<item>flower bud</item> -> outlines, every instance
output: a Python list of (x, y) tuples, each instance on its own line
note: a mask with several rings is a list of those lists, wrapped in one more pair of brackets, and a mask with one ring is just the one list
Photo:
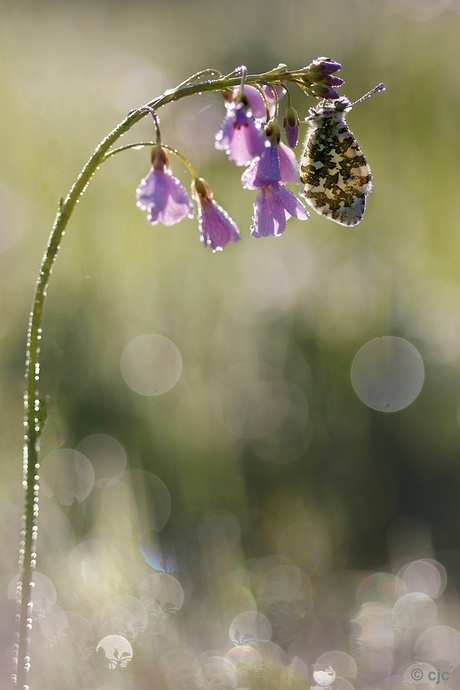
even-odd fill
[(341, 78), (334, 75), (333, 75), (325, 77), (322, 81), (322, 83), (324, 83), (332, 87), (334, 86), (338, 87), (342, 86), (345, 82), (345, 80)]
[(319, 84), (314, 84), (309, 87), (309, 89), (313, 95), (325, 99), (336, 99), (340, 98), (339, 93), (326, 84), (321, 83)]
[(297, 145), (299, 132), (299, 117), (297, 112), (292, 106), (288, 105), (284, 111), (283, 120), (283, 125), (285, 132), (287, 142), (292, 150)]
[(210, 246), (213, 252), (222, 250), (223, 247), (230, 242), (235, 242), (239, 240), (240, 236), (238, 228), (235, 223), (228, 214), (213, 198), (213, 194), (207, 182), (202, 178), (195, 178), (192, 184), (192, 191), (198, 203), (198, 214), (200, 238), (204, 246)]
[(341, 69), (341, 64), (335, 61), (330, 58), (324, 57), (318, 57), (307, 67), (312, 77), (316, 78), (320, 78), (334, 73)]
[(277, 146), (281, 139), (281, 129), (277, 121), (278, 120), (271, 120), (266, 126), (264, 131), (267, 138), (273, 146)]

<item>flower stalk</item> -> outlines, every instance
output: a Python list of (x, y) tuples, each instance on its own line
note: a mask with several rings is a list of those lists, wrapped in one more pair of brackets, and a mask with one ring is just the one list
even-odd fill
[[(261, 87), (270, 84), (275, 88), (289, 82), (296, 84), (307, 95), (316, 96), (318, 89), (328, 90), (328, 98), (338, 98), (332, 86), (339, 85), (339, 78), (329, 76), (340, 69), (340, 64), (325, 58), (319, 58), (305, 68), (290, 70), (283, 64), (263, 74), (247, 74), (245, 68), (239, 68), (225, 76), (214, 70), (206, 70), (193, 75), (173, 89), (128, 114), (99, 144), (83, 168), (66, 196), (60, 200), (54, 223), (40, 266), (28, 325), (25, 374), (26, 388), (24, 399), (24, 442), (23, 465), (24, 514), (22, 519), (19, 563), (20, 571), (17, 590), (17, 638), (14, 651), (13, 686), (25, 690), (29, 689), (30, 652), (33, 612), (32, 598), (33, 578), (37, 555), (36, 547), (38, 531), (39, 483), (39, 458), (40, 440), (46, 417), (46, 404), (40, 397), (40, 355), (43, 313), (50, 278), (63, 236), (77, 203), (99, 166), (111, 156), (134, 146), (130, 145), (114, 149), (116, 142), (145, 116), (153, 113), (156, 127), (156, 146), (161, 147), (156, 111), (165, 105), (196, 94), (219, 91), (227, 94), (243, 84)], [(208, 213), (218, 213), (219, 230), (230, 237), (227, 241), (238, 239), (233, 223), (213, 200), (209, 187), (195, 177), (195, 192), (201, 201), (202, 233), (207, 236), (206, 221)], [(289, 199), (289, 195), (280, 196), (278, 181), (275, 187), (269, 189), (272, 206), (279, 207), (280, 225), (284, 227), (286, 214), (301, 216), (303, 210)], [(218, 239), (211, 237), (206, 241), (213, 248), (218, 245)], [(277, 231), (268, 229), (267, 233), (277, 234), (282, 228)]]

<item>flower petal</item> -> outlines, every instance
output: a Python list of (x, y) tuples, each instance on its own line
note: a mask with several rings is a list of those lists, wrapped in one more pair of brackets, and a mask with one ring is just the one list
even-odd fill
[(270, 235), (277, 236), (281, 235), (284, 231), (286, 227), (286, 213), (284, 209), (276, 200), (273, 194), (271, 187), (264, 187), (258, 193), (254, 205), (254, 211), (253, 222), (251, 226), (251, 235), (256, 238), (265, 237)]
[(151, 169), (149, 173), (141, 182), (136, 193), (138, 207), (147, 211), (147, 219), (152, 224), (161, 223), (168, 226), (179, 222), (186, 217), (193, 217), (193, 205), (186, 190), (177, 178), (172, 175), (168, 169), (160, 170)]
[(306, 220), (309, 218), (309, 214), (304, 205), (289, 189), (280, 184), (276, 186), (272, 185), (272, 190), (273, 196), (277, 204), (279, 204), (285, 211), (289, 215), (301, 220)]
[(295, 155), (291, 148), (290, 148), (281, 142), (278, 147), (278, 152), (280, 164), (281, 176), (281, 182), (286, 183), (295, 183), (299, 182), (299, 174), (297, 160)]
[(244, 165), (248, 164), (250, 160), (262, 152), (265, 144), (265, 139), (262, 130), (261, 125), (255, 121), (248, 107), (243, 103), (231, 103), (227, 108), (227, 114), (215, 138), (215, 145), (217, 149), (224, 150), (232, 161), (237, 165)]
[(227, 243), (238, 241), (240, 238), (239, 230), (235, 223), (223, 208), (213, 200), (209, 202), (199, 203), (198, 207), (198, 211), (200, 238), (205, 246), (209, 245), (214, 252), (222, 249)]
[(272, 183), (280, 182), (281, 178), (280, 160), (278, 153), (278, 146), (270, 144), (267, 139), (267, 143), (261, 155), (257, 158), (253, 159), (249, 166), (242, 176), (242, 183), (244, 188), (249, 189), (260, 189)]

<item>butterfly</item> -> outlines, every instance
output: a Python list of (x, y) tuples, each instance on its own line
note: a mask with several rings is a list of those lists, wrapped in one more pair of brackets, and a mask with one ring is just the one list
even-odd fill
[(307, 120), (309, 124), (300, 165), (300, 179), (304, 186), (303, 193), (308, 204), (318, 213), (342, 225), (353, 226), (360, 222), (364, 214), (367, 197), (372, 190), (372, 174), (365, 157), (345, 120), (345, 115), (358, 103), (378, 92), (385, 90), (385, 86), (381, 83), (353, 103), (346, 96), (334, 100), (324, 99), (315, 108), (310, 108)]

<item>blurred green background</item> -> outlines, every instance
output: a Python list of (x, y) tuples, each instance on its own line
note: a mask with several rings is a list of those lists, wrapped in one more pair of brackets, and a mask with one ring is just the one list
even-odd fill
[[(135, 581), (140, 538), (155, 541), (182, 572), (192, 573), (187, 590), (205, 598), (213, 580), (249, 560), (279, 553), (317, 582), (336, 569), (377, 569), (418, 556), (438, 557), (455, 582), (460, 528), (459, 416), (460, 388), (460, 205), (458, 163), (460, 147), (459, 1), (455, 0), (268, 0), (162, 1), (143, 2), (1, 2), (0, 217), (0, 349), (2, 592), (5, 622), (13, 615), (5, 594), (16, 569), (20, 514), (23, 369), (26, 327), (35, 279), (59, 198), (64, 196), (94, 147), (128, 112), (207, 66), (227, 72), (244, 63), (250, 72), (263, 72), (281, 63), (299, 67), (324, 54), (342, 63), (343, 91), (353, 101), (382, 80), (388, 90), (355, 107), (347, 119), (371, 165), (375, 185), (364, 221), (355, 229), (343, 228), (315, 215), (306, 224), (291, 219), (282, 239), (254, 240), (249, 235), (254, 195), (241, 189), (239, 170), (214, 148), (213, 137), (224, 115), (220, 96), (204, 94), (161, 110), (163, 140), (186, 155), (242, 230), (243, 240), (214, 255), (200, 245), (194, 219), (170, 228), (149, 226), (135, 204), (135, 188), (150, 166), (148, 149), (118, 155), (99, 170), (71, 220), (51, 281), (44, 322), (42, 394), (49, 396), (50, 418), (44, 435), (42, 459), (58, 448), (77, 449), (95, 434), (117, 440), (126, 455), (126, 470), (153, 473), (167, 487), (162, 498), (172, 506), (163, 524), (146, 482), (134, 480), (130, 511), (114, 493), (122, 482), (100, 480), (85, 500), (68, 505), (42, 495), (39, 570), (54, 582), (62, 608), (71, 608), (71, 591), (77, 587), (63, 564), (79, 543), (92, 538), (120, 544), (120, 569), (110, 594), (130, 592)], [(389, 335), (405, 338), (417, 348), (425, 367), (424, 386), (412, 405), (388, 415), (367, 407), (354, 392), (349, 373), (356, 353), (368, 340)], [(129, 388), (119, 365), (127, 344), (143, 334), (157, 334), (172, 341), (180, 353), (182, 368), (177, 384), (162, 395), (142, 396)], [(206, 515), (219, 515), (229, 545), (213, 561), (207, 550)], [(147, 118), (129, 133), (130, 141), (145, 141), (154, 135)], [(87, 584), (85, 605), (74, 604), (83, 616), (97, 609)], [(315, 102), (295, 92), (295, 104), (303, 117)], [(12, 626), (2, 629), (6, 678)], [(189, 184), (184, 168), (174, 160), (173, 171)]]

